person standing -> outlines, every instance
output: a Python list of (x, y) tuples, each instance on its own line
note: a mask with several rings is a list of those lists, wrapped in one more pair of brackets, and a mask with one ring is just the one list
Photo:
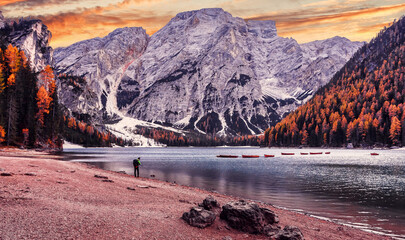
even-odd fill
[(139, 177), (139, 166), (141, 165), (140, 158), (139, 156), (138, 158), (133, 160), (134, 171), (134, 175), (135, 177)]

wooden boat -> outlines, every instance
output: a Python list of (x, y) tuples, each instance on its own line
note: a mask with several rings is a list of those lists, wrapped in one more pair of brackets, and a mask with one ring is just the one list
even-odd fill
[(268, 158), (269, 157), (274, 157), (276, 155), (272, 155), (264, 154), (264, 157)]
[(302, 152), (299, 154), (304, 155), (308, 155), (308, 153), (304, 153)]
[(369, 153), (374, 156), (380, 155), (377, 153)]
[(242, 155), (242, 158), (259, 158), (259, 155)]
[(283, 155), (295, 155), (295, 153), (280, 153)]
[(217, 155), (218, 158), (238, 158), (238, 156), (236, 155)]
[(330, 152), (325, 152), (325, 154), (330, 154)]
[(322, 154), (322, 152), (310, 152), (311, 155), (318, 155)]

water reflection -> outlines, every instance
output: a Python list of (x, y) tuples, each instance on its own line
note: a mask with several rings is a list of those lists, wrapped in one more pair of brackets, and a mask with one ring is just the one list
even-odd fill
[(149, 177), (154, 174), (158, 179), (215, 191), (226, 194), (267, 202), (272, 204), (294, 209), (300, 209), (313, 214), (343, 221), (360, 227), (383, 231), (387, 233), (393, 232), (400, 235), (405, 236), (405, 168), (404, 151), (385, 151), (378, 157), (370, 158), (369, 152), (360, 150), (345, 151), (341, 150), (330, 150), (332, 155), (310, 156), (280, 156), (281, 150), (271, 150), (277, 157), (269, 159), (262, 158), (256, 159), (217, 159), (216, 155), (229, 153), (238, 154), (267, 154), (270, 150), (266, 149), (250, 149), (230, 148), (226, 149), (214, 148), (210, 149), (202, 148), (160, 148), (156, 149), (144, 148), (126, 148), (122, 149), (72, 150), (66, 154), (69, 160), (88, 162), (104, 169), (116, 171), (124, 171), (129, 174), (133, 175), (132, 159), (140, 155), (142, 162), (140, 173), (141, 177)]

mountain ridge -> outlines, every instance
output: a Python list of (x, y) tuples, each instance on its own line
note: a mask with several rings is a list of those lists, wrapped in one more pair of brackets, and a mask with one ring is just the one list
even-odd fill
[[(92, 100), (98, 106), (92, 110), (89, 106), (81, 106), (76, 109), (83, 113), (90, 112), (97, 121), (102, 121), (103, 117), (97, 115), (97, 111), (104, 111), (103, 115), (118, 120), (124, 115), (142, 120), (176, 127), (182, 129), (208, 133), (239, 135), (260, 133), (280, 120), (282, 116), (310, 98), (314, 92), (328, 80), (363, 43), (356, 42), (349, 44), (343, 39), (322, 40), (326, 43), (333, 42), (344, 49), (334, 51), (325, 44), (322, 56), (314, 56), (313, 51), (322, 45), (322, 41), (300, 45), (295, 40), (278, 36), (274, 21), (248, 21), (235, 17), (221, 9), (203, 9), (178, 14), (164, 27), (150, 37), (143, 33), (125, 37), (138, 39), (139, 48), (115, 70), (98, 79), (86, 73), (80, 61), (75, 62), (70, 60), (79, 58), (90, 63), (92, 58), (85, 54), (75, 53), (69, 47), (56, 49), (55, 54), (55, 66), (58, 71), (80, 76), (85, 76), (89, 86), (99, 86), (92, 89), (97, 97)], [(111, 52), (109, 57), (122, 59), (122, 52)], [(93, 64), (98, 65), (97, 60), (93, 59)], [(96, 72), (106, 68), (95, 68)], [(64, 70), (66, 66), (70, 67), (69, 71)]]
[(25, 19), (23, 18), (16, 22), (4, 18), (0, 10), (0, 44), (6, 45), (11, 44), (18, 47), (24, 51), (30, 63), (31, 68), (36, 72), (40, 72), (42, 70), (48, 65), (53, 65), (53, 49), (49, 45), (52, 35), (45, 24), (43, 24), (41, 20), (31, 19)]

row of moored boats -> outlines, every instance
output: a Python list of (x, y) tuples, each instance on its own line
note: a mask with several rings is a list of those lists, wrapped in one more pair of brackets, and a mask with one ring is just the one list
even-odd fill
[[(316, 155), (329, 154), (332, 152), (302, 152), (298, 155)], [(238, 155), (217, 155), (218, 158), (238, 158)], [(261, 156), (259, 155), (242, 155), (242, 158), (258, 158)], [(287, 152), (282, 152), (281, 155), (295, 155), (295, 153)], [(267, 158), (271, 157), (275, 157), (275, 155), (269, 154), (264, 154), (264, 157)], [(374, 156), (379, 155), (378, 153), (369, 153)]]

